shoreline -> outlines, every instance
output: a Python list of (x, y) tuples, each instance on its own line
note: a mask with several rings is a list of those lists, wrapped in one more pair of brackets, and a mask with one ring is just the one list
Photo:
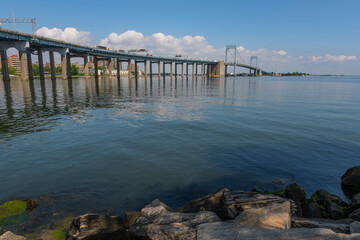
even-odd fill
[[(343, 192), (351, 201), (347, 203), (339, 197), (321, 189), (312, 194), (307, 200), (305, 190), (295, 183), (291, 183), (283, 190), (268, 192), (233, 190), (225, 188), (193, 200), (178, 209), (172, 209), (164, 203), (157, 199), (154, 200), (139, 211), (127, 211), (124, 219), (120, 216), (89, 213), (75, 217), (69, 216), (57, 222), (45, 224), (34, 232), (13, 239), (73, 240), (82, 239), (142, 239), (237, 239), (234, 235), (259, 239), (255, 236), (266, 236), (260, 239), (272, 239), (276, 236), (281, 237), (291, 235), (293, 238), (278, 238), (282, 239), (296, 239), (308, 236), (313, 238), (324, 239), (331, 237), (335, 239), (360, 239), (360, 180), (360, 165), (347, 170), (341, 179)], [(16, 200), (3, 203), (0, 207), (0, 240), (12, 239), (13, 235), (5, 226), (20, 224), (33, 209), (42, 208), (38, 201), (34, 200)], [(225, 236), (228, 238), (218, 238), (218, 236)]]

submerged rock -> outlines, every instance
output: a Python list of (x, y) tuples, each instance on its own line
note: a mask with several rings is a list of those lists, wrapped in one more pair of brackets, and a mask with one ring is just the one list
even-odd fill
[(289, 229), (291, 224), (290, 203), (291, 202), (287, 201), (282, 203), (275, 203), (264, 207), (247, 209), (242, 212), (235, 218), (233, 222), (239, 225), (265, 229)]
[(77, 217), (72, 221), (68, 235), (68, 240), (99, 240), (103, 239), (122, 240), (132, 239), (130, 234), (126, 231), (123, 225), (123, 221), (121, 217), (117, 216), (112, 216), (93, 214), (86, 214), (81, 216)]
[(354, 196), (355, 194), (360, 193), (360, 166), (356, 166), (347, 170), (345, 174), (341, 177), (341, 186), (344, 193), (350, 198)]
[(187, 240), (196, 239), (196, 229), (199, 224), (213, 222), (219, 222), (220, 220), (215, 213), (207, 211), (203, 211), (196, 213), (186, 213), (174, 212), (172, 209), (162, 202), (156, 199), (142, 209), (140, 217), (136, 221), (130, 228), (130, 232), (133, 233), (136, 238), (145, 239), (172, 239)]
[(221, 205), (223, 209), (224, 215), (227, 219), (233, 219), (239, 215), (243, 211), (248, 209), (252, 209), (270, 206), (274, 204), (281, 204), (285, 202), (290, 201), (291, 216), (295, 214), (297, 210), (296, 204), (292, 200), (288, 200), (271, 194), (266, 194), (254, 192), (234, 191), (228, 191), (230, 192), (225, 191), (221, 200)]
[(244, 240), (242, 239), (251, 240), (296, 240), (300, 239), (323, 240), (360, 240), (360, 234), (348, 234), (336, 233), (330, 229), (316, 228), (308, 229), (310, 228), (302, 228), (283, 230), (274, 230), (260, 229), (248, 227), (241, 226), (231, 223), (220, 222), (218, 223), (207, 223), (199, 225), (197, 232), (198, 233), (197, 240)]
[(178, 212), (189, 213), (193, 213), (201, 211), (210, 211), (214, 212), (221, 218), (223, 218), (223, 212), (221, 207), (220, 202), (222, 196), (225, 191), (231, 191), (231, 190), (227, 188), (223, 188), (213, 193), (209, 194), (205, 196), (191, 201), (186, 205), (182, 207), (177, 210)]
[(350, 224), (357, 221), (350, 219), (333, 220), (329, 219), (315, 219), (301, 218), (294, 217), (291, 221), (291, 227), (294, 228), (324, 228), (333, 230), (334, 232), (341, 233), (349, 234), (350, 232)]
[(22, 236), (15, 235), (15, 234), (9, 231), (5, 232), (4, 234), (0, 235), (0, 240), (26, 240), (26, 238)]

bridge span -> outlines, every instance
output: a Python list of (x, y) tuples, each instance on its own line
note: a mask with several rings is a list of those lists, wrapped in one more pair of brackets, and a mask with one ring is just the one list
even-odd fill
[[(150, 64), (150, 74), (152, 77), (152, 65), (157, 63), (158, 67), (157, 74), (159, 78), (166, 75), (165, 66), (170, 64), (170, 75), (173, 76), (173, 65), (175, 65), (175, 75), (178, 75), (177, 71), (179, 64), (181, 67), (181, 75), (189, 76), (189, 66), (192, 66), (192, 76), (198, 75), (212, 77), (221, 77), (225, 76), (225, 68), (232, 63), (224, 63), (224, 61), (214, 61), (194, 59), (175, 58), (156, 56), (150, 56), (103, 49), (82, 45), (67, 42), (12, 30), (0, 28), (0, 49), (2, 70), (3, 80), (6, 81), (10, 80), (6, 50), (13, 47), (19, 51), (19, 55), (21, 75), (21, 80), (34, 79), (32, 65), (32, 55), (37, 55), (38, 59), (40, 80), (45, 80), (44, 71), (43, 53), (48, 52), (50, 61), (51, 79), (56, 80), (55, 69), (54, 53), (59, 53), (61, 57), (62, 79), (71, 79), (71, 58), (84, 58), (84, 71), (85, 77), (89, 77), (89, 60), (92, 59), (95, 70), (95, 78), (98, 78), (98, 67), (99, 61), (107, 61), (107, 68), (111, 74), (113, 67), (112, 59), (116, 59), (117, 78), (120, 78), (120, 65), (123, 61), (128, 63), (129, 77), (131, 77), (131, 65), (133, 61), (136, 69), (139, 63), (144, 64), (145, 77), (147, 77), (148, 71), (148, 64)], [(236, 66), (254, 69), (254, 67), (244, 64), (237, 64)], [(135, 78), (139, 73), (135, 71)], [(199, 65), (201, 69), (199, 74), (198, 70)], [(163, 66), (161, 74), (161, 62)], [(186, 74), (184, 69), (186, 63)], [(112, 79), (112, 74), (108, 76)]]

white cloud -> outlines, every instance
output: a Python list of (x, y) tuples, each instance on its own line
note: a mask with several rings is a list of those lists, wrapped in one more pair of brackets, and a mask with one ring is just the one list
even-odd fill
[[(207, 42), (204, 36), (189, 36), (177, 37), (160, 33), (155, 33), (147, 36), (132, 29), (122, 33), (111, 33), (105, 38), (101, 40), (98, 44), (108, 47), (113, 50), (123, 49), (124, 50), (144, 48), (148, 49), (151, 54), (161, 56), (169, 56), (182, 55), (189, 58), (215, 60), (220, 60), (224, 59), (225, 51), (225, 47), (215, 47)], [(236, 49), (240, 55), (237, 62), (244, 62), (248, 64), (251, 56), (258, 56), (258, 65), (266, 71), (288, 72), (299, 71), (319, 74), (323, 73), (338, 74), (348, 73), (349, 74), (359, 74), (359, 59), (357, 56), (335, 55), (327, 54), (320, 56), (291, 56), (283, 49), (278, 50), (261, 48), (254, 50), (248, 49), (244, 46), (239, 45)], [(63, 29), (42, 27), (37, 32), (37, 34), (48, 37), (76, 43), (88, 45), (91, 40), (91, 32), (79, 31), (74, 28), (67, 28)], [(229, 61), (233, 60), (233, 54), (229, 53)], [(242, 70), (247, 72), (247, 68)]]
[(56, 28), (52, 28), (50, 29), (46, 27), (43, 27), (36, 31), (37, 35), (38, 35), (46, 37), (74, 43), (79, 44), (84, 44), (88, 45), (91, 41), (91, 34), (90, 32), (82, 31), (77, 31), (77, 29), (70, 27), (64, 29), (64, 30)]
[(314, 62), (336, 62), (353, 61), (358, 60), (358, 57), (354, 56), (339, 55), (335, 55), (327, 54), (324, 56), (312, 56), (311, 59)]

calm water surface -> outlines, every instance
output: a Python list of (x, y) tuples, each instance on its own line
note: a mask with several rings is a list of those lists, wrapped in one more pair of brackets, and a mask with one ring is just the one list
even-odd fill
[(48, 211), (54, 214), (79, 214), (89, 211), (103, 213), (121, 214), (125, 211), (139, 209), (156, 197), (175, 208), (194, 198), (223, 187), (248, 190), (255, 188), (262, 190), (273, 190), (281, 188), (294, 181), (304, 187), (308, 195), (320, 188), (342, 196), (339, 179), (346, 169), (360, 163), (360, 76), (339, 77), (280, 77), (209, 79), (157, 79), (106, 79), (74, 79), (70, 82), (59, 79), (53, 83), (49, 78), (42, 84), (39, 79), (29, 83), (14, 79), (9, 86), (0, 81), (0, 202), (12, 199), (38, 197), (44, 194), (48, 200)]

